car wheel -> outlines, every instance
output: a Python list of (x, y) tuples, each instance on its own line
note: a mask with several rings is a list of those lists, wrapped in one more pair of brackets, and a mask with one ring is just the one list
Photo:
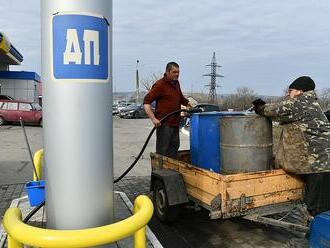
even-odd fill
[(159, 180), (157, 180), (154, 185), (153, 196), (153, 202), (156, 216), (157, 216), (160, 221), (165, 222), (173, 222), (177, 220), (178, 219), (181, 207), (180, 205), (170, 206), (168, 204), (168, 200), (163, 182)]
[(5, 121), (3, 117), (0, 117), (0, 126), (6, 123), (5, 122)]
[(43, 121), (42, 118), (39, 122), (39, 126), (43, 127)]

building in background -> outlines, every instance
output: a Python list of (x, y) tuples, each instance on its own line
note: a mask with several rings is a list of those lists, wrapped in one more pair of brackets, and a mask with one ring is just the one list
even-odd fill
[(23, 56), (11, 43), (8, 38), (0, 31), (0, 95), (7, 95), (12, 97), (16, 99), (29, 101), (34, 102), (40, 102), (41, 104), (42, 93), (40, 77), (37, 73), (33, 72), (19, 71), (10, 71), (9, 65), (20, 65), (23, 60)]
[(34, 72), (16, 71), (0, 71), (0, 95), (7, 95), (11, 96), (16, 99), (21, 100), (25, 100), (33, 102), (39, 102), (39, 98), (41, 98), (41, 85), (40, 78), (38, 74)]

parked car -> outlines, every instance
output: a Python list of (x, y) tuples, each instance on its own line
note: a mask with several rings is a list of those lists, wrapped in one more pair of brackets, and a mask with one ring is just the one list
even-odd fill
[(30, 123), (37, 124), (41, 126), (42, 126), (42, 110), (41, 106), (37, 103), (17, 100), (0, 100), (0, 125), (2, 125), (6, 123), (7, 122), (19, 122), (21, 117), (25, 123)]
[(112, 108), (112, 113), (113, 115), (117, 115), (119, 113), (118, 109), (118, 105), (113, 105)]
[(146, 118), (147, 116), (146, 112), (144, 110), (143, 104), (130, 104), (132, 105), (128, 106), (127, 107), (120, 110), (119, 113), (120, 118), (130, 118), (134, 119), (141, 118)]
[(112, 114), (115, 115), (119, 114), (120, 111), (125, 108), (133, 104), (134, 103), (126, 102), (123, 102), (113, 105), (112, 110)]
[(0, 95), (0, 100), (14, 100), (14, 98), (8, 95)]

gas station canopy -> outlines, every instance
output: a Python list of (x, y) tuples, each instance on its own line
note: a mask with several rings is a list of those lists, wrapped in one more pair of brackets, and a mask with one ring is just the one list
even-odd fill
[(16, 65), (20, 65), (20, 64), (23, 60), (23, 55), (11, 44), (9, 40), (4, 34), (5, 33), (0, 32), (0, 62), (1, 64)]

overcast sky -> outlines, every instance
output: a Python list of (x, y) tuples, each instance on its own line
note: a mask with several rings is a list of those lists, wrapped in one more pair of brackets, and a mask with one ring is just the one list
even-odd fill
[[(217, 89), (217, 93), (230, 93), (239, 87), (246, 86), (263, 95), (281, 95), (288, 84), (300, 75), (310, 75), (316, 83), (317, 89), (330, 88), (330, 0), (276, 0), (270, 1), (258, 0), (242, 1), (206, 0), (202, 1), (192, 0), (113, 0), (113, 42), (113, 81), (115, 91), (129, 91), (134, 89), (135, 79), (136, 59), (140, 61), (140, 78), (147, 78), (153, 73), (162, 73), (167, 61), (177, 61), (181, 67), (180, 81), (184, 92), (209, 92), (205, 85), (209, 83), (209, 78), (201, 76), (211, 70), (205, 65), (210, 63), (213, 51), (216, 52), (217, 62), (223, 66), (218, 72), (226, 77), (217, 82), (222, 86)], [(2, 2), (0, 18), (0, 30), (7, 34), (13, 44), (24, 55), (24, 61), (21, 66), (12, 66), (11, 70), (35, 71), (40, 74), (40, 13), (39, 0), (11, 0)]]

